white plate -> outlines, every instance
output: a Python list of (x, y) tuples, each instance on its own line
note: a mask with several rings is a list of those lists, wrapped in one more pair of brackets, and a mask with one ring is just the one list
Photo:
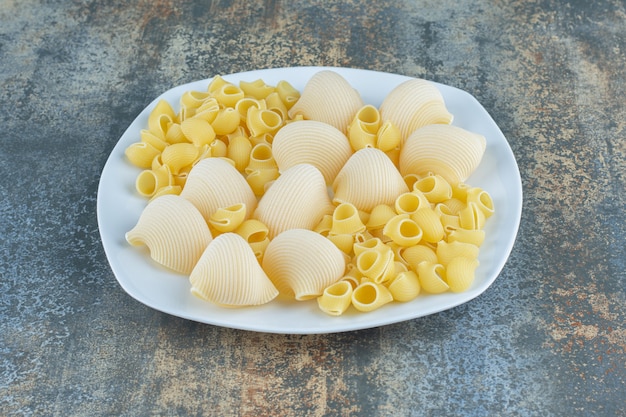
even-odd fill
[[(423, 295), (408, 303), (393, 303), (371, 313), (359, 313), (350, 308), (343, 316), (329, 317), (319, 310), (315, 300), (304, 302), (275, 301), (259, 307), (232, 309), (221, 308), (190, 295), (190, 285), (186, 277), (169, 272), (152, 262), (146, 252), (130, 246), (125, 240), (124, 234), (133, 227), (147, 202), (135, 192), (134, 183), (139, 170), (126, 161), (124, 153), (126, 147), (139, 140), (139, 131), (146, 127), (149, 113), (159, 99), (165, 99), (177, 110), (178, 101), (183, 92), (190, 90), (205, 90), (210, 80), (202, 80), (173, 88), (154, 100), (132, 123), (114, 148), (103, 169), (98, 189), (97, 210), (99, 228), (104, 248), (114, 274), (124, 290), (140, 302), (157, 310), (183, 318), (219, 326), (262, 332), (296, 334), (311, 334), (340, 332), (375, 327), (417, 318), (455, 307), (473, 299), (485, 291), (495, 280), (506, 262), (514, 243), (521, 218), (522, 200), (521, 180), (516, 161), (507, 141), (492, 118), (473, 96), (461, 90), (446, 85), (436, 84), (442, 93), (448, 108), (454, 115), (454, 124), (485, 136), (487, 140), (486, 152), (480, 166), (466, 183), (482, 187), (490, 193), (494, 201), (496, 212), (487, 222), (485, 242), (481, 248), (475, 282), (467, 292)], [(301, 91), (312, 75), (323, 69), (331, 69), (341, 74), (360, 92), (365, 102), (378, 106), (386, 95), (396, 86), (410, 77), (358, 69), (313, 67), (297, 67), (253, 71), (223, 76), (230, 82), (262, 80), (271, 85), (285, 79)]]

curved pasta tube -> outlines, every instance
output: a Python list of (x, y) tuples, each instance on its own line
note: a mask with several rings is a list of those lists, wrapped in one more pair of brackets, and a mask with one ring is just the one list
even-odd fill
[(235, 108), (238, 112), (240, 117), (240, 125), (246, 125), (248, 114), (249, 109), (253, 107), (260, 109), (265, 109), (267, 108), (265, 100), (260, 100), (250, 97), (246, 97), (236, 102)]
[(210, 124), (215, 120), (220, 110), (220, 106), (215, 98), (210, 98), (205, 101), (201, 106), (197, 108), (193, 117), (204, 120)]
[(472, 187), (467, 190), (467, 195), (466, 199), (468, 206), (471, 202), (471, 204), (475, 204), (477, 208), (481, 211), (486, 219), (490, 217), (495, 212), (493, 200), (488, 192), (478, 187)]
[(181, 97), (180, 100), (181, 107), (184, 107), (188, 109), (196, 109), (200, 107), (205, 101), (211, 97), (210, 92), (206, 91), (200, 91), (190, 90), (184, 92)]
[[(227, 146), (225, 142), (219, 139), (214, 139), (208, 146), (210, 150), (210, 153), (211, 157), (218, 158), (226, 157), (228, 152)], [(234, 165), (234, 160), (233, 162), (233, 167)]]
[(201, 149), (190, 143), (177, 143), (166, 147), (161, 154), (161, 162), (169, 167), (173, 175), (176, 175), (183, 169), (192, 165), (198, 157)]
[(401, 260), (409, 266), (412, 270), (417, 271), (417, 267), (421, 262), (426, 261), (430, 263), (437, 263), (438, 259), (435, 250), (425, 245), (419, 244), (409, 247), (405, 248), (400, 252)]
[(155, 148), (162, 152), (164, 148), (170, 144), (164, 139), (158, 136), (146, 129), (142, 129), (140, 132), (140, 141), (151, 145)]
[(241, 136), (236, 136), (230, 140), (227, 149), (227, 155), (226, 155), (229, 159), (233, 160), (238, 171), (243, 172), (248, 165), (250, 160), (250, 156), (252, 148), (252, 145), (247, 137)]
[(282, 125), (283, 124), (283, 120), (280, 114), (271, 110), (261, 109), (254, 107), (249, 107), (247, 115), (247, 126), (250, 132), (251, 136), (259, 136), (265, 134), (275, 134)]
[(432, 294), (436, 294), (445, 292), (449, 289), (449, 285), (445, 282), (445, 267), (441, 264), (424, 261), (418, 265), (417, 271), (420, 287), (425, 291)]
[(369, 212), (378, 205), (385, 204), (393, 205), (396, 198), (401, 194), (409, 191), (401, 175), (385, 153), (375, 148), (364, 148), (354, 153), (347, 161), (336, 177), (332, 185), (334, 195), (333, 202), (337, 203), (350, 202), (362, 211)]
[(380, 127), (377, 133), (377, 137), (375, 147), (385, 152), (391, 151), (397, 148), (401, 144), (402, 140), (402, 135), (399, 128), (390, 121), (385, 121)]
[(161, 116), (165, 116), (172, 121), (176, 121), (176, 114), (169, 102), (163, 99), (160, 99), (150, 113), (148, 117), (148, 129), (153, 132), (158, 132), (162, 130), (161, 121)]
[(435, 174), (433, 175), (429, 175), (418, 180), (414, 185), (414, 190), (420, 190), (428, 200), (428, 201), (435, 204), (452, 198), (452, 188), (448, 182), (440, 175)]
[(348, 140), (344, 134), (334, 127), (321, 122), (310, 120), (304, 120), (287, 124), (276, 133), (272, 145), (272, 151), (279, 168), (283, 171), (297, 164), (308, 163), (318, 168), (323, 175), (327, 184), (331, 184), (341, 169), (353, 153)]
[(334, 244), (324, 237), (312, 231), (303, 229), (290, 229), (279, 234), (272, 239), (265, 252), (262, 263), (263, 268), (281, 294), (293, 297), (297, 300), (305, 300), (320, 296), (326, 288), (343, 277), (345, 269), (344, 255)]
[(195, 205), (208, 223), (212, 214), (222, 207), (227, 207), (241, 203), (245, 204), (247, 210), (246, 219), (250, 216), (257, 206), (257, 199), (244, 177), (239, 173), (235, 167), (225, 160), (220, 158), (208, 158), (200, 161), (193, 167), (188, 176), (181, 196), (187, 199)]
[(278, 291), (274, 286), (260, 266), (252, 250), (242, 237), (234, 233), (226, 233), (216, 237), (207, 247), (189, 277), (192, 294), (200, 298), (224, 307), (236, 307), (265, 304), (273, 299), (278, 295)]
[(367, 229), (371, 230), (382, 229), (387, 222), (393, 217), (397, 214), (393, 207), (385, 204), (381, 204), (373, 208), (370, 214), (370, 216), (366, 225)]
[(197, 263), (207, 245), (212, 241), (212, 236), (208, 227), (202, 216), (192, 204), (183, 198), (175, 195), (165, 195), (149, 202), (142, 212), (137, 223), (125, 236), (127, 241), (134, 246), (146, 245), (149, 249), (151, 258), (158, 263), (172, 270), (182, 274), (189, 274)]
[(221, 233), (232, 232), (242, 224), (247, 214), (246, 205), (242, 203), (239, 203), (228, 207), (220, 208), (210, 216), (209, 221), (210, 226)]
[(291, 85), (291, 84), (284, 80), (280, 80), (276, 86), (276, 90), (281, 100), (289, 110), (299, 99), (300, 97), (300, 92)]
[(152, 197), (162, 188), (173, 185), (173, 178), (168, 166), (164, 165), (154, 170), (145, 170), (140, 173), (136, 179), (135, 187), (139, 194), (145, 197)]
[(226, 135), (236, 131), (240, 124), (240, 115), (238, 111), (233, 107), (227, 107), (219, 110), (214, 120), (210, 124), (214, 131), (215, 135)]
[(383, 235), (387, 236), (395, 243), (401, 246), (412, 246), (417, 244), (422, 240), (423, 232), (419, 225), (414, 221), (410, 217), (408, 214), (400, 214), (395, 216), (387, 222), (383, 229)]
[(235, 231), (235, 233), (241, 236), (249, 244), (258, 260), (261, 261), (264, 253), (270, 241), (269, 238), (269, 229), (260, 221), (253, 219), (247, 219)]
[(347, 281), (341, 280), (326, 288), (321, 296), (317, 298), (319, 308), (324, 312), (330, 315), (337, 316), (343, 314), (351, 304), (351, 298), (353, 290), (352, 285)]
[(273, 155), (272, 147), (268, 144), (264, 143), (261, 143), (254, 146), (251, 151), (248, 165), (245, 170), (246, 173), (251, 173), (251, 172), (263, 169), (277, 169), (278, 166)]
[(253, 217), (267, 225), (270, 231), (270, 239), (289, 229), (306, 229), (311, 230), (318, 225), (324, 215), (333, 213), (334, 208), (329, 197), (324, 179), (320, 171), (311, 165), (301, 164), (290, 168), (277, 178), (261, 198)]
[(273, 92), (265, 98), (267, 109), (276, 112), (280, 117), (283, 122), (289, 118), (287, 106), (284, 104), (277, 92)]
[(383, 285), (372, 282), (362, 282), (352, 293), (352, 305), (358, 310), (364, 312), (369, 312), (377, 309), (393, 301), (393, 297), (390, 291)]
[(250, 82), (242, 81), (239, 82), (239, 86), (246, 96), (254, 98), (260, 100), (265, 98), (276, 90), (276, 88), (272, 86), (268, 85), (261, 79), (258, 79)]
[(348, 234), (335, 234), (326, 236), (337, 248), (347, 255), (351, 254), (353, 249), (354, 239), (354, 235)]
[(440, 219), (445, 231), (449, 233), (451, 231), (460, 228), (460, 220), (458, 214), (453, 212), (448, 205), (443, 203), (440, 203), (435, 206), (434, 210)]
[(279, 176), (279, 172), (277, 168), (261, 168), (253, 170), (247, 169), (248, 173), (246, 176), (246, 180), (256, 196), (263, 196), (267, 189), (269, 185), (273, 183)]
[(137, 142), (132, 144), (125, 149), (125, 154), (129, 161), (134, 165), (140, 168), (148, 169), (151, 168), (153, 159), (159, 155), (160, 155), (161, 151), (157, 148), (151, 144), (146, 142)]
[(418, 191), (412, 191), (410, 192), (404, 193), (397, 197), (394, 204), (395, 206), (395, 211), (399, 214), (410, 214), (414, 213), (420, 209), (425, 208), (430, 208), (430, 202), (422, 192)]
[(473, 284), (475, 277), (475, 270), (479, 265), (478, 260), (474, 258), (462, 257), (456, 257), (449, 262), (446, 268), (446, 280), (452, 292), (462, 292), (467, 290)]
[(413, 271), (405, 271), (397, 274), (395, 278), (387, 286), (394, 300), (402, 302), (407, 302), (416, 298), (420, 292), (420, 286), (417, 274)]
[(411, 214), (411, 218), (418, 226), (422, 232), (422, 239), (427, 242), (436, 243), (443, 239), (445, 235), (445, 230), (438, 214), (432, 209), (430, 207), (418, 209), (415, 213)]
[(356, 257), (356, 266), (361, 274), (366, 277), (377, 283), (382, 283), (388, 281), (393, 275), (395, 271), (394, 258), (394, 253), (390, 248), (386, 247), (386, 249), (380, 250), (369, 249), (362, 252)]
[(193, 144), (198, 147), (205, 145), (211, 144), (215, 138), (216, 134), (212, 126), (206, 120), (199, 118), (191, 118), (183, 121), (180, 125), (181, 130), (185, 137)]
[(236, 103), (240, 100), (244, 98), (245, 94), (241, 88), (231, 83), (226, 83), (221, 86), (213, 91), (211, 91), (213, 96), (221, 106), (225, 107), (235, 107)]
[(478, 258), (479, 248), (473, 244), (456, 241), (450, 242), (442, 241), (437, 244), (436, 252), (439, 263), (445, 266), (453, 259), (459, 257)]
[(318, 224), (313, 230), (314, 231), (326, 237), (328, 236), (332, 227), (332, 221), (333, 223), (332, 215), (328, 214), (327, 214), (322, 217), (322, 218)]
[(363, 223), (355, 206), (349, 203), (342, 203), (337, 206), (333, 212), (332, 217), (332, 225), (328, 235), (338, 235), (345, 234), (352, 235), (366, 231), (366, 227)]
[(447, 239), (448, 242), (453, 242), (458, 241), (464, 243), (469, 243), (474, 245), (480, 247), (484, 241), (485, 237), (485, 230), (471, 230), (460, 228), (458, 228), (453, 230), (448, 234)]
[(484, 212), (479, 208), (478, 203), (470, 202), (466, 207), (459, 212), (459, 223), (461, 227), (466, 229), (473, 230), (479, 230), (483, 229), (486, 220)]

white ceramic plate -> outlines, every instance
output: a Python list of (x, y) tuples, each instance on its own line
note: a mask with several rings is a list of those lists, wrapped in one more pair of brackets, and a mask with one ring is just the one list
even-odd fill
[[(157, 98), (139, 114), (117, 143), (103, 169), (98, 189), (97, 210), (99, 228), (104, 248), (112, 269), (119, 283), (127, 293), (140, 302), (157, 310), (183, 318), (219, 326), (269, 333), (310, 334), (340, 332), (375, 327), (417, 318), (455, 307), (473, 299), (485, 291), (499, 275), (513, 247), (521, 218), (522, 194), (521, 180), (516, 161), (507, 140), (491, 117), (473, 96), (461, 90), (446, 85), (436, 84), (442, 93), (448, 108), (454, 115), (454, 124), (485, 136), (487, 140), (486, 152), (480, 165), (466, 183), (482, 187), (490, 193), (497, 211), (487, 222), (485, 242), (481, 248), (475, 282), (469, 290), (463, 293), (447, 293), (435, 295), (422, 295), (409, 303), (392, 303), (370, 313), (360, 313), (351, 308), (343, 316), (329, 317), (319, 310), (315, 300), (303, 302), (275, 301), (259, 307), (225, 309), (191, 296), (188, 278), (170, 272), (152, 262), (146, 252), (126, 244), (124, 234), (133, 227), (147, 202), (135, 192), (134, 183), (139, 170), (126, 161), (124, 153), (126, 147), (139, 140), (139, 131), (146, 127), (149, 113), (159, 99), (165, 99), (176, 109), (181, 94), (189, 90), (205, 90), (211, 80), (202, 80), (173, 88)], [(312, 75), (323, 69), (331, 69), (341, 74), (360, 92), (365, 102), (378, 106), (393, 87), (410, 78), (399, 75), (356, 69), (315, 67), (296, 67), (253, 71), (222, 76), (230, 82), (263, 80), (272, 86), (284, 79), (301, 91)]]

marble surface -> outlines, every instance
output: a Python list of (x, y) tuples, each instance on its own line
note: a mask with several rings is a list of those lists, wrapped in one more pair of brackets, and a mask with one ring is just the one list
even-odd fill
[[(176, 415), (413, 416), (622, 416), (626, 415), (625, 177), (626, 173), (626, 7), (623, 1), (356, 1), (62, 1), (0, 1), (0, 354), (0, 415), (13, 416)], [(215, 75), (255, 69), (303, 65), (327, 65), (371, 69), (430, 79), (469, 91), (485, 106), (509, 140), (520, 168), (525, 195), (520, 231), (510, 259), (492, 287), (472, 302), (432, 316), (373, 329), (329, 335), (273, 335), (213, 327), (162, 314), (135, 301), (116, 283), (101, 245), (96, 216), (96, 195), (100, 173), (108, 155), (127, 126), (152, 99), (173, 86)]]

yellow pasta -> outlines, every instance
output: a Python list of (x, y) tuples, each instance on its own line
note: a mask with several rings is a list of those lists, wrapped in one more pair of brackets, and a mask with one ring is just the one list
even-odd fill
[(440, 175), (433, 174), (435, 175), (429, 175), (417, 181), (414, 185), (414, 190), (420, 190), (430, 203), (438, 203), (452, 198), (452, 188), (448, 182)]
[(466, 229), (473, 230), (479, 230), (483, 229), (486, 220), (484, 212), (479, 207), (477, 203), (471, 202), (459, 212), (459, 223), (461, 227)]
[(425, 208), (430, 208), (430, 202), (422, 192), (418, 191), (413, 191), (411, 192), (404, 193), (397, 197), (394, 204), (395, 206), (395, 211), (399, 214), (410, 214), (414, 213), (420, 209)]
[(356, 256), (356, 266), (361, 274), (366, 277), (377, 283), (383, 283), (389, 280), (393, 275), (395, 271), (394, 258), (394, 254), (392, 250), (387, 247), (386, 250), (376, 250), (372, 249), (366, 250)]
[(344, 234), (353, 235), (357, 233), (364, 232), (366, 228), (361, 219), (355, 206), (349, 203), (342, 203), (336, 207), (333, 213), (331, 230), (329, 231), (329, 235), (339, 235)]
[(451, 231), (447, 236), (447, 242), (453, 242), (458, 241), (464, 243), (469, 243), (479, 247), (481, 246), (485, 238), (485, 230), (471, 230), (458, 228)]
[(420, 286), (417, 274), (413, 271), (405, 271), (397, 274), (387, 286), (394, 300), (402, 302), (407, 302), (416, 298), (420, 292)]
[(261, 143), (254, 146), (251, 151), (248, 165), (245, 169), (247, 173), (261, 169), (277, 169), (278, 166), (273, 155), (272, 147), (268, 144), (264, 143)]
[(229, 159), (233, 160), (238, 171), (243, 172), (248, 165), (250, 160), (250, 156), (252, 148), (252, 145), (250, 141), (247, 137), (239, 135), (235, 137), (230, 140), (227, 146), (227, 155), (226, 155)]
[(354, 239), (354, 235), (350, 234), (333, 234), (325, 237), (328, 239), (340, 250), (347, 255), (351, 254), (353, 249)]
[(192, 204), (183, 198), (175, 195), (165, 195), (151, 201), (143, 211), (136, 225), (126, 233), (126, 240), (133, 246), (145, 245), (149, 248), (151, 258), (158, 263), (179, 273), (189, 275), (212, 238), (211, 233), (202, 216)]
[(385, 152), (388, 152), (398, 148), (402, 140), (401, 130), (390, 121), (386, 120), (380, 127), (377, 133), (377, 137), (375, 147)]
[(481, 211), (486, 219), (493, 215), (494, 211), (494, 204), (492, 199), (489, 193), (482, 189), (478, 187), (472, 187), (467, 190), (467, 194), (466, 201), (468, 205), (471, 203), (475, 204), (477, 208)]
[(277, 83), (276, 87), (276, 91), (278, 94), (281, 100), (285, 105), (289, 109), (297, 102), (300, 97), (300, 92), (296, 89), (289, 83), (286, 81), (282, 80)]
[(410, 218), (415, 222), (423, 233), (422, 237), (425, 242), (436, 243), (443, 239), (445, 235), (445, 230), (438, 214), (434, 210), (429, 207), (418, 209), (416, 212), (412, 213)]
[(341, 280), (326, 288), (321, 296), (317, 298), (319, 308), (324, 312), (330, 315), (337, 316), (343, 314), (351, 304), (351, 299), (353, 288), (349, 281)]
[(269, 134), (273, 135), (283, 125), (283, 120), (280, 114), (271, 110), (260, 109), (255, 107), (249, 107), (247, 115), (247, 126), (252, 136), (259, 136), (265, 134)]
[(142, 142), (137, 142), (132, 144), (125, 149), (125, 154), (129, 161), (134, 165), (140, 168), (148, 169), (152, 167), (152, 162), (156, 156), (160, 155), (161, 151), (150, 143)]
[(383, 229), (383, 234), (391, 239), (395, 243), (401, 246), (412, 246), (417, 244), (422, 240), (423, 232), (419, 225), (414, 221), (410, 217), (408, 214), (400, 214), (395, 216), (387, 222)]
[(246, 205), (243, 203), (237, 203), (237, 204), (227, 207), (217, 209), (209, 218), (209, 225), (218, 232), (222, 233), (231, 232), (238, 228), (242, 224), (245, 219), (247, 214)]
[(216, 134), (213, 128), (206, 120), (198, 118), (191, 118), (183, 121), (180, 125), (182, 132), (187, 139), (196, 146), (199, 147), (210, 144), (216, 138)]
[(380, 252), (387, 252), (390, 248), (382, 242), (382, 240), (378, 238), (370, 238), (362, 241), (360, 240), (355, 242), (353, 249), (355, 256), (359, 256), (363, 252), (368, 250), (372, 250)]
[(256, 196), (261, 196), (265, 193), (268, 186), (279, 177), (279, 172), (278, 168), (262, 168), (253, 170), (247, 169), (246, 180)]
[(162, 164), (167, 165), (174, 176), (178, 174), (186, 167), (189, 167), (196, 161), (200, 154), (201, 149), (190, 143), (177, 143), (166, 147), (161, 154), (161, 160)]
[(345, 270), (344, 255), (326, 238), (312, 231), (303, 229), (290, 229), (279, 234), (272, 239), (265, 252), (262, 263), (263, 268), (281, 294), (292, 297), (300, 301), (318, 297), (323, 293), (324, 289), (342, 278)]
[(235, 233), (226, 233), (216, 237), (207, 247), (190, 275), (191, 293), (200, 298), (224, 307), (238, 307), (265, 304), (278, 296), (278, 291), (260, 266), (253, 252), (244, 239)]
[(393, 297), (390, 291), (383, 285), (372, 282), (362, 282), (352, 293), (352, 305), (358, 310), (364, 312), (369, 312), (377, 309), (393, 301)]
[(367, 229), (371, 230), (382, 229), (387, 222), (393, 217), (397, 214), (393, 207), (385, 204), (381, 204), (373, 208), (370, 214), (370, 216), (366, 225)]
[(269, 229), (260, 221), (253, 219), (247, 219), (235, 230), (235, 233), (241, 236), (248, 244), (252, 249), (257, 259), (261, 261), (264, 253), (270, 241), (269, 238)]
[(288, 110), (287, 106), (284, 103), (277, 92), (273, 92), (265, 98), (267, 109), (275, 112), (280, 116), (282, 121), (289, 119)]
[(442, 241), (438, 243), (436, 251), (438, 260), (439, 263), (445, 266), (453, 259), (458, 257), (477, 258), (479, 253), (479, 248), (473, 244), (456, 241), (448, 242)]
[(276, 88), (272, 86), (268, 85), (261, 79), (258, 79), (251, 82), (241, 81), (239, 82), (239, 86), (246, 96), (261, 100), (265, 98), (272, 93), (275, 92)]
[(230, 83), (226, 83), (212, 92), (214, 97), (218, 103), (225, 107), (230, 107), (234, 108), (236, 104), (239, 100), (243, 99), (245, 95), (241, 88), (235, 85)]
[(162, 131), (162, 125), (161, 116), (167, 116), (165, 117), (172, 121), (175, 121), (177, 117), (175, 112), (167, 100), (160, 99), (150, 113), (148, 119), (148, 129), (153, 132), (157, 132)]
[(417, 271), (420, 287), (425, 291), (432, 294), (436, 294), (445, 292), (449, 289), (449, 285), (445, 282), (445, 267), (441, 264), (424, 261), (417, 265)]
[(141, 196), (148, 197), (153, 197), (161, 188), (173, 185), (173, 178), (168, 166), (162, 166), (155, 170), (143, 170), (138, 176), (136, 180), (136, 189)]
[(400, 256), (401, 260), (410, 267), (411, 270), (417, 271), (417, 267), (421, 262), (426, 261), (430, 263), (437, 263), (438, 260), (436, 252), (431, 247), (421, 244), (401, 249)]
[(475, 270), (479, 264), (478, 260), (474, 258), (462, 257), (456, 257), (449, 262), (446, 268), (446, 280), (452, 292), (462, 292), (468, 290), (474, 281), (475, 277)]
[(229, 134), (233, 132), (239, 127), (240, 123), (240, 117), (239, 112), (234, 108), (229, 107), (222, 109), (220, 109), (215, 118), (210, 124), (214, 131), (215, 135), (225, 135)]
[(167, 141), (146, 129), (142, 129), (140, 132), (140, 141), (151, 145), (155, 148), (162, 152), (165, 147), (169, 145)]

